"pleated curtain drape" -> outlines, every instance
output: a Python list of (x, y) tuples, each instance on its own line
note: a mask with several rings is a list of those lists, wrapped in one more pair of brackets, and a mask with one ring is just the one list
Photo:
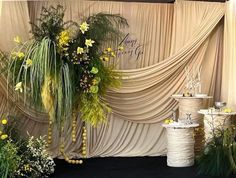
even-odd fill
[[(162, 155), (166, 153), (166, 134), (161, 125), (162, 121), (171, 115), (173, 109), (177, 109), (178, 104), (175, 100), (171, 98), (172, 94), (181, 92), (184, 86), (184, 67), (189, 66), (194, 72), (202, 65), (202, 80), (203, 92), (213, 96), (217, 101), (220, 97), (220, 93), (223, 49), (223, 31), (224, 25), (222, 18), (225, 13), (225, 3), (197, 2), (180, 2), (173, 4), (157, 4), (141, 3), (90, 1), (37, 1), (33, 2), (3, 2), (2, 10), (0, 20), (0, 50), (9, 51), (13, 46), (12, 40), (14, 36), (18, 35), (25, 39), (29, 38), (29, 20), (34, 22), (40, 13), (41, 7), (59, 3), (66, 8), (65, 19), (70, 20), (81, 21), (84, 16), (98, 12), (103, 12), (118, 13), (126, 18), (131, 26), (123, 32), (128, 35), (129, 39), (134, 41), (133, 45), (127, 44), (127, 53), (120, 56), (118, 70), (123, 73), (122, 86), (119, 90), (110, 90), (107, 94), (105, 98), (111, 106), (113, 112), (108, 116), (108, 120), (106, 124), (102, 124), (95, 128), (86, 125), (87, 131), (88, 157), (105, 156), (151, 156)], [(27, 130), (34, 135), (45, 134), (47, 129), (47, 117), (44, 113), (40, 113), (17, 102), (10, 98), (10, 103), (19, 115), (22, 130)], [(54, 128), (54, 138), (50, 149), (54, 157), (61, 157), (59, 150), (59, 144), (64, 142), (66, 154), (71, 157), (75, 157), (80, 156), (81, 146), (81, 121), (78, 121), (77, 143), (73, 144), (71, 137), (71, 128), (66, 125), (63, 134), (59, 136), (58, 128)], [(7, 89), (5, 80), (2, 76), (0, 83), (0, 93), (2, 97), (1, 108), (1, 114), (9, 109), (6, 106), (7, 101), (6, 96)], [(129, 51), (137, 49), (139, 49), (131, 55)]]
[(0, 1), (0, 12), (1, 14), (2, 6), (2, 1)]
[(224, 56), (223, 61), (224, 59), (223, 66), (222, 87), (221, 98), (222, 100), (227, 102), (229, 106), (230, 107), (235, 110), (236, 110), (236, 97), (235, 93), (236, 89), (236, 72), (235, 68), (236, 64), (236, 2), (235, 0), (231, 0), (231, 1), (226, 2), (226, 13), (225, 18), (224, 39)]

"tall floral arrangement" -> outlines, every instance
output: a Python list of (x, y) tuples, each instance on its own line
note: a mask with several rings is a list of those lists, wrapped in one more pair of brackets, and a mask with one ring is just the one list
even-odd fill
[(118, 87), (120, 84), (120, 74), (113, 70), (114, 66), (109, 65), (105, 63), (116, 56), (116, 52), (123, 49), (119, 46), (115, 50), (108, 46), (103, 50), (104, 45), (116, 42), (121, 36), (120, 28), (128, 25), (126, 20), (119, 15), (115, 15), (100, 13), (88, 17), (80, 24), (71, 21), (65, 22), (63, 20), (65, 9), (61, 6), (56, 7), (44, 8), (38, 21), (38, 25), (32, 24), (32, 30), (33, 38), (25, 43), (21, 42), (20, 37), (17, 37), (13, 40), (18, 44), (11, 54), (8, 76), (8, 83), (13, 85), (15, 90), (24, 93), (24, 100), (32, 103), (39, 109), (43, 108), (49, 113), (50, 123), (55, 123), (62, 125), (67, 120), (80, 113), (80, 118), (94, 126), (106, 119), (106, 114), (110, 109), (103, 97), (109, 87)]

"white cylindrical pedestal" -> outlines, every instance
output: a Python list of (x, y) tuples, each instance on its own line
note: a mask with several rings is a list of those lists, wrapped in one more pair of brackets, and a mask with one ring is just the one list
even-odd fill
[(203, 99), (201, 98), (184, 98), (184, 97), (179, 99), (179, 118), (182, 119), (186, 118), (188, 116), (185, 114), (191, 114), (191, 117), (195, 124), (196, 123), (197, 123), (201, 125), (203, 124), (203, 119), (202, 115), (197, 112), (203, 107)]
[(193, 132), (193, 128), (183, 129), (181, 129), (167, 128), (167, 138), (168, 142), (167, 149), (168, 150), (167, 155), (167, 165), (173, 167), (188, 167), (194, 165), (194, 143)]
[(221, 130), (229, 127), (231, 123), (230, 116), (220, 115), (205, 115), (204, 118), (204, 124), (205, 140), (206, 142), (210, 141), (210, 140), (213, 136), (213, 130), (218, 129), (220, 129)]
[(185, 114), (191, 114), (191, 117), (194, 123), (198, 123), (200, 125), (200, 129), (196, 130), (195, 131), (195, 153), (199, 154), (205, 144), (201, 141), (204, 139), (204, 132), (201, 131), (201, 128), (203, 128), (203, 116), (197, 112), (202, 108), (203, 108), (203, 100), (213, 98), (209, 96), (195, 97), (185, 97), (177, 95), (173, 95), (172, 97), (179, 101), (179, 119), (186, 119), (187, 115)]
[(205, 138), (205, 142), (206, 142), (210, 141), (213, 136), (213, 129), (216, 133), (219, 129), (221, 130), (227, 128), (231, 125), (231, 116), (232, 116), (236, 115), (236, 112), (224, 113), (226, 112), (211, 110), (201, 109), (201, 110), (197, 112), (204, 115), (204, 126)]
[(195, 144), (194, 137), (194, 129), (192, 128), (199, 126), (198, 124), (182, 125), (184, 126), (172, 124), (166, 125), (168, 124), (163, 124), (163, 127), (166, 127), (167, 133), (167, 165), (171, 167), (188, 167), (194, 165), (194, 142)]

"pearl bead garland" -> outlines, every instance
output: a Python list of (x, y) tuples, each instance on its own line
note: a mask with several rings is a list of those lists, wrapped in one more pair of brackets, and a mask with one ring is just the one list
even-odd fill
[[(81, 153), (83, 158), (86, 158), (87, 156), (87, 149), (86, 145), (87, 146), (86, 142), (87, 138), (87, 131), (85, 126), (83, 126), (82, 129), (82, 151)], [(65, 154), (64, 149), (64, 144), (61, 144), (60, 148), (60, 152), (61, 152), (66, 162), (68, 162), (70, 164), (82, 164), (83, 162), (83, 160), (77, 160), (71, 159)], [(73, 120), (72, 131), (72, 141), (73, 142), (77, 141), (75, 140), (73, 140), (74, 139), (75, 139), (75, 130), (74, 130), (76, 127), (76, 120)]]
[(52, 142), (52, 133), (53, 123), (51, 119), (49, 119), (48, 133), (47, 140), (47, 148)]
[(61, 152), (66, 162), (70, 163), (71, 164), (82, 164), (83, 162), (83, 160), (79, 160), (69, 159), (69, 157), (65, 154), (64, 149), (64, 144), (61, 144), (60, 148), (60, 152)]
[(82, 131), (82, 154), (83, 158), (86, 158), (87, 154), (86, 149), (87, 151), (87, 146), (86, 142), (87, 138), (87, 131), (85, 126), (83, 126)]
[(72, 142), (75, 143), (76, 141), (76, 117), (74, 114), (73, 117), (74, 118), (72, 122)]

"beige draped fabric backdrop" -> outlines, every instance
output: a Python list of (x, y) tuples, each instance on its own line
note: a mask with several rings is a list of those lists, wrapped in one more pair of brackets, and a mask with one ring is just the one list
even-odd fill
[(2, 1), (0, 1), (0, 12), (1, 14), (2, 5)]
[(223, 67), (222, 88), (222, 94), (221, 96), (223, 101), (226, 101), (231, 108), (235, 110), (236, 110), (236, 97), (235, 93), (236, 89), (236, 72), (235, 68), (236, 64), (236, 0), (232, 0), (226, 3), (226, 9), (227, 9), (225, 17), (225, 21), (224, 40), (224, 59), (223, 57), (224, 63)]
[[(223, 25), (222, 18), (225, 12), (225, 7), (223, 3), (193, 2), (181, 2), (173, 4), (160, 4), (138, 3), (90, 1), (52, 1), (48, 2), (42, 1), (37, 1), (33, 2), (3, 2), (2, 12), (0, 18), (0, 50), (9, 51), (14, 43), (10, 40), (16, 35), (21, 35), (25, 40), (29, 35), (29, 29), (28, 20), (34, 21), (40, 13), (41, 7), (59, 3), (66, 7), (65, 19), (72, 19), (76, 21), (81, 21), (83, 16), (99, 12), (121, 13), (128, 20), (130, 27), (124, 31), (126, 35), (122, 43), (125, 47), (125, 54), (119, 54), (119, 69), (123, 74), (123, 84), (120, 90), (108, 92), (106, 98), (113, 110), (113, 113), (109, 115), (108, 122), (95, 128), (86, 125), (88, 132), (88, 136), (87, 140), (88, 146), (88, 157), (103, 156), (151, 156), (162, 155), (166, 153), (166, 144), (165, 131), (161, 126), (162, 121), (171, 115), (172, 109), (177, 109), (177, 102), (170, 98), (172, 94), (181, 92), (184, 85), (184, 67), (189, 65), (192, 70), (197, 70), (201, 65), (203, 66), (202, 75), (203, 92), (212, 95), (218, 99), (220, 95), (221, 75), (223, 32)], [(10, 98), (16, 108), (17, 113), (23, 117), (19, 120), (22, 130), (27, 130), (31, 133), (37, 135), (46, 133), (47, 125), (46, 114), (35, 112)], [(81, 130), (79, 129), (77, 136), (78, 140), (74, 145), (71, 140), (71, 128), (65, 129), (65, 133), (60, 137), (55, 127), (54, 134), (54, 139), (51, 149), (53, 156), (61, 157), (58, 146), (60, 142), (65, 142), (65, 149), (68, 156), (73, 157), (80, 156), (81, 146)], [(1, 112), (6, 111), (6, 82), (2, 77), (0, 82), (1, 106)], [(80, 129), (82, 123), (78, 123)]]

